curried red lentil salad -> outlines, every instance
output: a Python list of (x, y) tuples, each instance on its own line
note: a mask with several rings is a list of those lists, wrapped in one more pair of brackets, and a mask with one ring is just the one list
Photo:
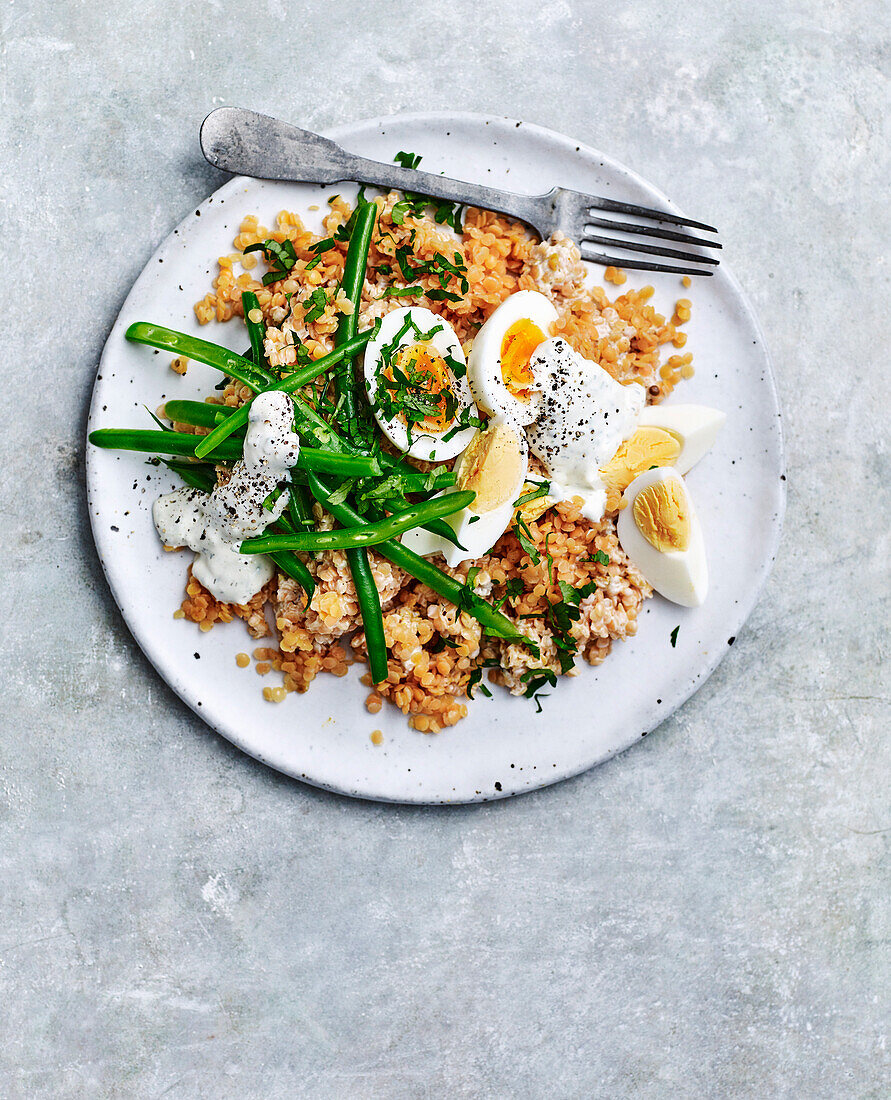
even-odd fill
[[(184, 374), (191, 358), (219, 369), (221, 385), (201, 402), (170, 400), (157, 411), (158, 430), (101, 429), (90, 436), (95, 445), (148, 451), (181, 476), (185, 487), (157, 500), (152, 514), (164, 548), (196, 551), (186, 571), (184, 600), (174, 614), (206, 631), (239, 617), (257, 643), (252, 657), (270, 703), (307, 690), (320, 671), (343, 677), (358, 662), (370, 713), (395, 703), (418, 731), (437, 732), (465, 717), (472, 697), (498, 684), (540, 708), (542, 697), (582, 662), (601, 664), (616, 641), (635, 634), (640, 607), (655, 591), (690, 607), (702, 602), (708, 585), (701, 533), (682, 475), (709, 449), (724, 416), (699, 406), (660, 404), (693, 369), (683, 329), (692, 303), (680, 297), (671, 317), (656, 312), (652, 287), (624, 290), (614, 298), (592, 281), (575, 244), (560, 235), (542, 243), (523, 225), (492, 213), (395, 193), (370, 199), (361, 190), (355, 205), (332, 194), (320, 235), (307, 231), (298, 215), (282, 210), (272, 228), (246, 216), (206, 296), (194, 306), (198, 321), (244, 323), (250, 348), (243, 355), (151, 323), (131, 325), (127, 338), (174, 353), (171, 369)], [(610, 267), (602, 277), (619, 290), (627, 277)], [(251, 657), (240, 651), (232, 659), (247, 669)], [(398, 154), (409, 167), (419, 158)]]

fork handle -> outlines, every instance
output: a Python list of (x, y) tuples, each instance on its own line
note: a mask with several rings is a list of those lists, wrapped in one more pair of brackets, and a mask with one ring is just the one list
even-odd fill
[(524, 221), (538, 229), (545, 219), (553, 195), (525, 196), (393, 164), (388, 164), (353, 155), (329, 139), (264, 115), (241, 108), (221, 107), (210, 113), (201, 125), (200, 142), (205, 158), (216, 167), (229, 172), (257, 178), (325, 184), (348, 180), (375, 185), (387, 189), (410, 190), (461, 204), (496, 211)]

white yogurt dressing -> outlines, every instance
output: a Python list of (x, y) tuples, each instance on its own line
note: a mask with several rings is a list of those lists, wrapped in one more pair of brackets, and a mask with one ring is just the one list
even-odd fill
[(216, 598), (227, 603), (244, 604), (270, 580), (274, 572), (273, 561), (267, 555), (242, 555), (239, 550), (242, 541), (261, 532), (282, 514), (288, 499), (287, 491), (283, 492), (269, 511), (263, 503), (289, 474), (299, 455), (299, 439), (292, 430), (293, 410), (290, 398), (284, 392), (272, 391), (255, 396), (250, 409), (242, 460), (235, 464), (229, 481), (209, 494), (195, 488), (184, 488), (158, 498), (153, 505), (153, 521), (164, 545), (176, 547), (186, 546), (198, 553), (192, 567), (193, 576)]
[(635, 382), (626, 386), (615, 381), (603, 368), (579, 355), (563, 338), (546, 339), (536, 350), (529, 364), (540, 388), (535, 422), (526, 427), (530, 448), (544, 464), (551, 481), (551, 496), (558, 500), (579, 496), (585, 502), (581, 512), (594, 523), (601, 518), (606, 507), (606, 489), (598, 470), (612, 458), (623, 441), (633, 434), (647, 397), (643, 387)]

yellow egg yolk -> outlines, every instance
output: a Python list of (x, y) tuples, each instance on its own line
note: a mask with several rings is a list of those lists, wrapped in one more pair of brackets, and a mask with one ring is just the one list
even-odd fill
[(643, 427), (636, 430), (633, 435), (622, 444), (610, 462), (601, 468), (600, 475), (607, 486), (619, 493), (623, 492), (639, 474), (655, 466), (667, 466), (673, 464), (680, 452), (681, 445), (673, 435), (659, 428), (653, 427)]
[(500, 353), (502, 379), (513, 396), (520, 400), (528, 403), (531, 399), (530, 388), (535, 380), (530, 365), (530, 360), (535, 350), (546, 338), (540, 328), (527, 318), (522, 318), (509, 327), (503, 338)]
[(504, 504), (515, 489), (520, 476), (524, 455), (517, 432), (506, 424), (491, 424), (485, 431), (478, 432), (462, 456), (456, 470), (458, 489), (475, 491), (477, 497), (468, 507), (473, 512), (480, 515), (499, 507)]
[(401, 350), (397, 356), (396, 365), (408, 378), (412, 390), (435, 398), (439, 411), (426, 415), (420, 423), (429, 430), (438, 433), (443, 433), (454, 419), (453, 402), (449, 403), (448, 398), (453, 395), (451, 371), (443, 358), (430, 344), (417, 343)]
[(632, 512), (636, 524), (644, 538), (659, 552), (685, 551), (689, 546), (691, 534), (691, 525), (683, 487), (673, 479), (652, 484), (638, 493), (634, 501)]

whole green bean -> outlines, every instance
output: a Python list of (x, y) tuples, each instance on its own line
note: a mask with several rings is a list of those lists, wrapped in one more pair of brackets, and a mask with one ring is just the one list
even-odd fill
[[(102, 448), (140, 451), (149, 453), (188, 456), (197, 456), (198, 444), (209, 438), (185, 433), (147, 429), (98, 429), (89, 434), (90, 442)], [(370, 456), (345, 454), (309, 447), (302, 447), (294, 468), (338, 475), (343, 478), (376, 476), (381, 472), (377, 460)], [(229, 464), (242, 458), (242, 441), (227, 439), (207, 454), (200, 456), (211, 462)]]
[(292, 535), (263, 535), (245, 540), (240, 551), (245, 554), (274, 552), (280, 550), (318, 551), (375, 545), (429, 521), (451, 514), (472, 503), (476, 494), (470, 490), (443, 496), (420, 504), (381, 520), (358, 527), (342, 528), (324, 532), (303, 532)]
[[(365, 346), (372, 334), (373, 329), (367, 329), (353, 340), (303, 368), (289, 375), (284, 379), (266, 387), (266, 391), (294, 392), (342, 360), (346, 355), (353, 354)], [(205, 437), (196, 452), (197, 457), (203, 457), (225, 439), (247, 423), (251, 401), (237, 408), (236, 412)]]
[(297, 530), (305, 530), (315, 525), (309, 494), (306, 486), (292, 482), (289, 491), (288, 514), (291, 522)]
[(165, 350), (203, 363), (219, 370), (254, 390), (259, 391), (275, 382), (275, 377), (261, 366), (255, 365), (250, 359), (232, 352), (221, 346), (175, 330), (145, 322), (137, 322), (130, 325), (125, 334), (128, 340)]
[[(194, 456), (198, 444), (204, 437), (186, 433), (148, 429), (118, 429), (110, 428), (94, 430), (89, 436), (89, 441), (94, 445), (104, 449), (116, 449), (137, 451), (149, 453), (185, 456)], [(205, 456), (206, 461), (213, 463), (230, 464), (242, 457), (242, 440), (225, 440), (220, 446)]]
[[(377, 212), (377, 204), (366, 202), (356, 207), (355, 219), (345, 260), (341, 286), (343, 292), (353, 305), (351, 314), (342, 314), (339, 320), (335, 341), (336, 346), (345, 345), (355, 337), (357, 331), (360, 302), (368, 261), (368, 255)], [(355, 436), (358, 427), (359, 407), (357, 396), (357, 374), (355, 364), (355, 354), (343, 358), (335, 373), (341, 410), (348, 436)]]
[[(356, 591), (365, 631), (370, 671), (375, 684), (387, 677), (387, 653), (380, 601), (366, 548), (354, 548), (346, 551)], [(367, 265), (368, 253), (377, 207), (371, 204), (357, 205), (341, 286), (354, 305), (352, 313), (341, 317), (335, 337), (335, 347), (347, 347), (355, 334), (358, 322), (359, 304)], [(359, 432), (354, 352), (346, 356), (335, 373), (339, 403), (347, 435), (355, 439)]]
[[(481, 598), (474, 596), (466, 586), (440, 570), (422, 557), (396, 541), (389, 540), (376, 545), (376, 551), (480, 622), (487, 632), (510, 641), (529, 645), (535, 649), (535, 643), (524, 635), (512, 621)], [(362, 517), (346, 504), (331, 504), (329, 498), (332, 491), (322, 480), (310, 473), (308, 479), (310, 489), (322, 505), (344, 526), (355, 526), (362, 523)]]

